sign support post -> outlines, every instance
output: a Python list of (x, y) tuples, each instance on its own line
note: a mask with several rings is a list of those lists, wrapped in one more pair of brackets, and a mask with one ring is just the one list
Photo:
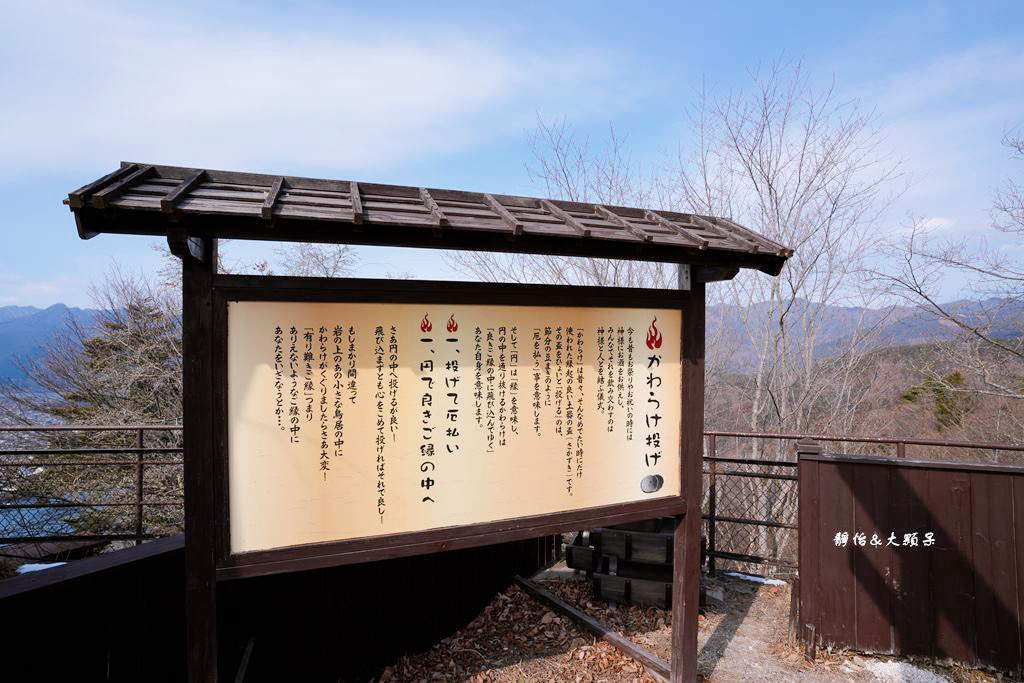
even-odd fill
[(671, 683), (691, 683), (697, 681), (697, 636), (698, 626), (703, 444), (704, 399), (705, 287), (703, 282), (684, 283), (680, 267), (680, 290), (689, 284), (688, 291), (681, 292), (681, 296), (688, 300), (683, 323), (681, 366), (681, 387), (682, 423), (680, 468), (686, 505), (686, 514), (677, 517), (673, 541), (672, 640)]
[(190, 681), (213, 683), (217, 680), (218, 652), (215, 545), (215, 495), (214, 490), (213, 413), (212, 292), (217, 260), (215, 239), (169, 238), (168, 242), (173, 253), (182, 260), (183, 328), (183, 430), (185, 521), (186, 622), (187, 670)]

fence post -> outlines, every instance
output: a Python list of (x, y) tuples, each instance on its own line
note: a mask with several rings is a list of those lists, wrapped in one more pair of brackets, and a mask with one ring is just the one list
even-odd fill
[(136, 537), (135, 544), (139, 546), (142, 542), (142, 537), (144, 529), (144, 512), (143, 507), (144, 485), (144, 455), (143, 451), (144, 437), (144, 429), (138, 429), (136, 436), (137, 458), (136, 469), (137, 469), (136, 484), (136, 512), (135, 529)]
[(708, 436), (708, 450), (710, 458), (709, 465), (709, 508), (708, 531), (708, 573), (710, 577), (715, 575), (716, 525), (716, 459), (716, 435), (712, 434)]
[(801, 438), (796, 443), (797, 460), (804, 455), (821, 455), (823, 451), (822, 445), (810, 438)]
[(897, 441), (897, 457), (901, 458), (905, 458), (905, 443), (902, 441)]

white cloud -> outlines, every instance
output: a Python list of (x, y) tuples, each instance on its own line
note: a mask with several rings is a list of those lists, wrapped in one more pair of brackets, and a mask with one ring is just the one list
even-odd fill
[(874, 107), (887, 135), (887, 146), (905, 162), (904, 170), (913, 184), (901, 200), (896, 215), (904, 212), (928, 216), (942, 216), (940, 229), (962, 233), (984, 231), (990, 227), (989, 211), (993, 189), (1009, 176), (1020, 171), (1009, 162), (1007, 150), (999, 144), (1004, 130), (1024, 119), (1024, 44), (990, 41), (945, 53), (929, 61), (907, 66), (880, 80), (862, 85), (853, 92), (866, 105)]
[(239, 4), (227, 19), (201, 9), (100, 3), (29, 3), (8, 5), (0, 32), (0, 86), (5, 94), (0, 104), (0, 172), (107, 166), (120, 159), (202, 166), (284, 171), (288, 167), (373, 170), (439, 153), (450, 153), (498, 136), (522, 133), (538, 109), (553, 108), (570, 116), (607, 111), (615, 107), (608, 84), (614, 80), (616, 56), (570, 45), (556, 51), (536, 52), (485, 33), (375, 19), (321, 8), (321, 22), (301, 28), (267, 24), (270, 15), (248, 12)]
[(57, 302), (62, 302), (69, 306), (86, 307), (91, 306), (88, 294), (88, 283), (77, 277), (62, 276), (51, 279), (30, 279), (18, 274), (0, 273), (0, 306), (10, 305), (47, 307)]
[(955, 221), (949, 218), (940, 217), (936, 216), (923, 219), (920, 226), (924, 232), (933, 233), (947, 231), (954, 227), (956, 225)]
[[(1008, 160), (1008, 150), (999, 143), (1004, 131), (1024, 119), (1024, 44), (992, 40), (971, 45), (953, 46), (935, 57), (895, 69), (884, 77), (861, 85), (851, 93), (868, 107), (873, 107), (886, 135), (886, 146), (895, 156), (904, 160), (903, 170), (912, 184), (891, 210), (890, 235), (906, 234), (915, 220), (920, 220), (926, 231), (940, 243), (965, 241), (969, 245), (1007, 250), (1008, 236), (991, 229), (990, 213), (994, 188), (1010, 176), (1022, 181), (1021, 169)], [(940, 287), (940, 299), (951, 300), (972, 294), (962, 273), (946, 272)]]
[[(1019, 89), (1024, 77), (1024, 50), (1021, 45), (993, 41), (966, 47), (940, 56), (926, 63), (912, 66), (896, 72), (872, 87), (878, 96), (888, 106), (888, 113), (918, 112), (927, 107), (937, 107), (941, 110), (956, 108), (972, 110), (991, 108), (993, 104), (998, 104), (997, 111), (1020, 114), (1019, 108), (1014, 108), (1014, 102), (1020, 102), (1023, 95)], [(997, 102), (987, 96), (993, 92), (1002, 92), (1006, 96)]]

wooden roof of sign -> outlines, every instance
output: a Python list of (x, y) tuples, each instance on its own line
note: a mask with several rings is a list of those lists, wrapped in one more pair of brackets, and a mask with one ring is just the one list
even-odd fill
[(754, 268), (775, 276), (793, 251), (727, 219), (664, 211), (462, 191), (234, 172), (123, 162), (117, 170), (69, 194), (66, 202), (74, 212), (80, 236), (85, 240), (99, 233), (167, 235), (171, 232), (197, 237), (338, 243), (536, 253), (688, 263), (698, 265)]

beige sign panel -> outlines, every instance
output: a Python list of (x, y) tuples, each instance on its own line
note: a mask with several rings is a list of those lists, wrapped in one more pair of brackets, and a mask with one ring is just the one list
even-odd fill
[(680, 310), (644, 309), (358, 303), (228, 302), (229, 521), (232, 553), (462, 525), (680, 495)]

